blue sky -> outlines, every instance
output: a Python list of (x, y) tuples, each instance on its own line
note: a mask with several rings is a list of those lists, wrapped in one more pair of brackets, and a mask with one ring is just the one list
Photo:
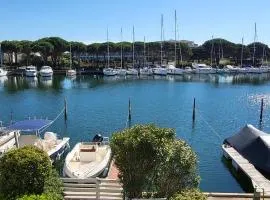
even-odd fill
[(120, 41), (120, 29), (123, 28), (123, 39), (129, 42), (132, 38), (132, 26), (135, 25), (135, 40), (142, 40), (145, 35), (147, 41), (155, 41), (160, 39), (160, 15), (164, 14), (164, 27), (165, 39), (170, 39), (174, 37), (174, 10), (177, 10), (179, 29), (179, 35), (180, 39), (185, 39), (192, 40), (200, 44), (206, 40), (211, 39), (212, 35), (240, 43), (243, 36), (246, 44), (252, 42), (254, 35), (254, 23), (257, 22), (258, 36), (258, 40), (270, 45), (270, 0), (161, 0), (76, 0), (0, 0), (0, 41), (5, 40), (23, 40), (21, 39), (33, 40), (47, 36), (59, 36), (69, 41), (72, 40), (81, 41), (86, 43), (106, 41), (106, 29), (109, 28), (109, 39), (112, 41)]

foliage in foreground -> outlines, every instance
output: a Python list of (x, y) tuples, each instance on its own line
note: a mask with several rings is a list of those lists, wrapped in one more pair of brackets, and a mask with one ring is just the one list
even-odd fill
[(55, 196), (55, 194), (43, 194), (41, 195), (26, 195), (22, 197), (17, 199), (18, 200), (59, 200), (59, 197)]
[(185, 189), (196, 188), (199, 182), (199, 178), (196, 172), (197, 159), (195, 154), (187, 143), (176, 139), (174, 130), (167, 128), (160, 128), (153, 125), (137, 125), (133, 127), (114, 134), (111, 141), (111, 147), (114, 155), (115, 161), (120, 173), (120, 179), (127, 197), (132, 198), (138, 198), (142, 197), (142, 192), (154, 192), (156, 197), (171, 197), (177, 192), (179, 192)]
[(43, 193), (51, 194), (60, 200), (62, 197), (61, 182), (56, 173), (52, 168), (50, 159), (47, 154), (43, 151), (33, 146), (26, 146), (19, 149), (15, 149), (8, 152), (0, 159), (0, 191), (1, 195), (5, 197), (5, 199), (15, 199), (24, 195), (32, 195), (30, 194), (40, 195)]
[(201, 192), (198, 190), (195, 189), (191, 190), (186, 190), (176, 194), (171, 198), (169, 199), (172, 200), (205, 200), (207, 199), (206, 195), (205, 195)]

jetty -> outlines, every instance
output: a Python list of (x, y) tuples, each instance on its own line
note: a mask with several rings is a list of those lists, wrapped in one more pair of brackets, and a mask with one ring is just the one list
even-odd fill
[(259, 191), (265, 195), (270, 195), (270, 181), (266, 178), (255, 168), (253, 164), (252, 164), (239, 153), (232, 147), (228, 145), (224, 144), (223, 146), (222, 144), (222, 148), (224, 155), (227, 159), (231, 159), (233, 167), (237, 170), (241, 169), (250, 179), (254, 188), (255, 191)]

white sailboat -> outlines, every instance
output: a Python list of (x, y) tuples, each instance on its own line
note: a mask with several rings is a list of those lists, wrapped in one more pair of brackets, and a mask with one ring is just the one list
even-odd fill
[[(176, 69), (177, 57), (177, 14), (175, 9), (175, 11), (175, 38), (174, 42), (175, 44), (175, 59), (174, 64), (169, 64), (167, 68), (167, 74), (174, 75), (182, 75), (184, 71), (183, 69), (177, 68)], [(181, 57), (181, 64), (182, 62), (182, 55)], [(179, 43), (180, 49), (181, 47)]]
[(140, 75), (144, 75), (148, 76), (153, 75), (153, 71), (150, 67), (146, 66), (147, 61), (146, 56), (146, 51), (145, 40), (145, 36), (144, 38), (144, 55), (143, 68), (140, 68)]
[(104, 172), (104, 171), (108, 166), (112, 155), (111, 148), (110, 149), (108, 138), (103, 138), (108, 140), (104, 142), (103, 141), (99, 142), (83, 142), (77, 143), (70, 153), (66, 157), (64, 166), (63, 170), (64, 176), (66, 176), (72, 178), (94, 178), (98, 176)]
[(3, 69), (2, 68), (2, 64), (3, 60), (2, 53), (1, 42), (0, 44), (0, 51), (1, 61), (0, 65), (1, 63), (0, 68), (0, 77), (5, 76), (7, 75), (7, 71)]
[(68, 77), (72, 77), (76, 76), (77, 73), (76, 70), (72, 69), (72, 54), (71, 43), (70, 45), (70, 69), (67, 70), (66, 74)]
[(107, 68), (106, 66), (103, 70), (103, 74), (106, 76), (113, 76), (117, 75), (117, 70), (116, 70), (112, 68), (110, 68), (110, 54), (109, 47), (108, 28), (107, 31)]
[(153, 71), (154, 75), (158, 75), (165, 76), (167, 75), (167, 69), (162, 67), (163, 61), (163, 13), (161, 16), (161, 34), (160, 49), (160, 65), (154, 68), (153, 67)]
[(127, 69), (127, 75), (133, 75), (137, 76), (138, 75), (138, 71), (139, 70), (135, 69), (135, 45), (134, 47), (135, 43), (135, 36), (134, 25), (133, 27), (133, 39), (132, 46), (133, 56), (132, 54), (133, 60), (132, 67)]
[(123, 40), (122, 27), (121, 29), (121, 53), (120, 57), (121, 57), (120, 65), (120, 69), (115, 69), (117, 73), (117, 75), (121, 76), (125, 76), (127, 74), (127, 70), (123, 68)]

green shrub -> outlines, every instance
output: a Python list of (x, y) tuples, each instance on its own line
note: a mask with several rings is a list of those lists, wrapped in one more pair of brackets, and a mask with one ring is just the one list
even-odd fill
[(203, 193), (196, 189), (191, 189), (193, 190), (185, 190), (175, 195), (171, 198), (169, 199), (172, 200), (205, 200), (207, 199), (206, 195), (203, 194)]
[(33, 146), (26, 146), (19, 149), (15, 149), (8, 152), (0, 159), (0, 192), (2, 196), (9, 200), (18, 198), (22, 196), (31, 194), (40, 195), (44, 193), (53, 193), (61, 199), (61, 183), (56, 173), (52, 169), (50, 158), (48, 157), (47, 153)]
[(56, 198), (54, 194), (43, 194), (41, 195), (26, 195), (22, 197), (17, 199), (18, 200), (58, 200), (57, 196)]

